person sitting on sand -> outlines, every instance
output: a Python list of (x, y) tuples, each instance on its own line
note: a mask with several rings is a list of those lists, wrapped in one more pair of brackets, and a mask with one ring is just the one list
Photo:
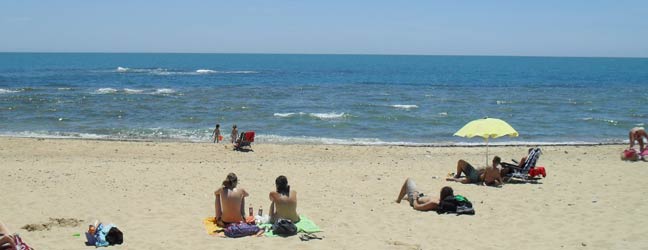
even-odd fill
[(453, 189), (448, 186), (442, 187), (440, 194), (440, 198), (426, 196), (419, 192), (414, 182), (411, 178), (407, 178), (401, 189), (396, 201), (398, 204), (407, 194), (407, 199), (414, 210), (425, 211), (436, 210), (439, 204), (439, 201), (444, 199), (449, 196), (453, 196)]
[(8, 250), (12, 250), (16, 249), (16, 243), (10, 232), (6, 226), (4, 224), (0, 223), (0, 249), (3, 250), (7, 249)]
[(244, 189), (236, 187), (238, 182), (237, 176), (233, 173), (229, 173), (219, 189), (214, 192), (215, 196), (215, 212), (216, 224), (224, 228), (228, 224), (244, 221), (244, 215), (245, 199), (249, 194)]
[(644, 138), (648, 140), (648, 135), (644, 129), (643, 127), (635, 127), (630, 130), (629, 135), (629, 144), (630, 142), (629, 148), (632, 149), (634, 145), (635, 141), (638, 141), (640, 148), (639, 152), (643, 152), (644, 148)]
[(269, 213), (270, 217), (270, 221), (274, 223), (279, 219), (288, 219), (295, 223), (299, 221), (299, 216), (296, 210), (297, 204), (297, 200), (296, 191), (290, 190), (290, 186), (285, 176), (281, 175), (275, 179), (276, 191), (269, 192), (269, 197), (272, 203), (271, 202)]
[[(467, 162), (463, 160), (459, 160), (457, 164), (456, 174), (451, 178), (445, 179), (448, 181), (455, 181), (460, 182), (465, 184), (472, 183), (482, 183), (486, 185), (493, 186), (499, 186), (503, 184), (502, 178), (499, 166), (501, 161), (501, 157), (495, 156), (492, 161), (492, 166), (484, 168), (476, 169), (471, 165)], [(461, 177), (462, 171), (465, 175), (465, 177)]]

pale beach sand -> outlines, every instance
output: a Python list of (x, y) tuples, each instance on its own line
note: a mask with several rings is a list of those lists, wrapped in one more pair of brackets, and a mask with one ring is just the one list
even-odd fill
[[(435, 249), (648, 249), (648, 162), (623, 162), (618, 157), (624, 145), (592, 146), (545, 146), (538, 164), (547, 168), (548, 177), (539, 184), (511, 184), (496, 188), (447, 182), (443, 180), (449, 172), (454, 172), (457, 159), (464, 159), (479, 166), (485, 162), (484, 147), (410, 147), (388, 146), (279, 145), (253, 144), (254, 152), (235, 152), (221, 144), (140, 142), (46, 139), (0, 138), (0, 220), (37, 249), (95, 249), (84, 245), (84, 238), (72, 235), (84, 232), (94, 219), (117, 224), (124, 233), (125, 244), (107, 249)], [(243, 187), (251, 194), (246, 205), (269, 210), (268, 192), (274, 189), (274, 179), (279, 175), (286, 175), (292, 188), (298, 192), (298, 212), (307, 216), (322, 228), (325, 239), (303, 242), (296, 237), (225, 239), (205, 234), (201, 220), (214, 214), (213, 192), (229, 172), (236, 172)], [(434, 212), (416, 212), (405, 203), (397, 204), (393, 201), (406, 177), (413, 177), (422, 191), (436, 196), (442, 186), (448, 185), (472, 201), (478, 214), (472, 216), (438, 215)], [(53, 227), (49, 230), (28, 232), (19, 228), (27, 224), (48, 222), (49, 218), (73, 218), (85, 221), (76, 227)], [(522, 158), (528, 147), (490, 147), (490, 155), (499, 155), (505, 160)]]

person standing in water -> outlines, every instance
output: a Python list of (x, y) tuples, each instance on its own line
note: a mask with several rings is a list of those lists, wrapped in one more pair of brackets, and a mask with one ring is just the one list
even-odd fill
[(238, 133), (237, 126), (235, 123), (232, 128), (231, 137), (231, 143), (235, 143), (237, 139)]
[(216, 124), (215, 129), (213, 131), (212, 135), (214, 139), (213, 140), (214, 143), (219, 143), (222, 139), (222, 137), (220, 131), (220, 124)]

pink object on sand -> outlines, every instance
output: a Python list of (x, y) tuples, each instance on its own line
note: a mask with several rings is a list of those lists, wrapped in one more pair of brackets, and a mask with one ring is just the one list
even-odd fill
[(643, 156), (644, 156), (648, 155), (648, 147), (646, 148), (638, 155)]

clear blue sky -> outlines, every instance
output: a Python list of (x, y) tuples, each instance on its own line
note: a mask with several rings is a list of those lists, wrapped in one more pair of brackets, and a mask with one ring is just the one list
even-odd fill
[(0, 4), (0, 52), (191, 52), (230, 53), (341, 53), (366, 54), (502, 55), (648, 57), (648, 1), (545, 0), (533, 1), (503, 1), (491, 0), (469, 1), (341, 1), (337, 0), (317, 1), (257, 1), (253, 0), (235, 1), (126, 1), (62, 0), (58, 1), (2, 0)]

